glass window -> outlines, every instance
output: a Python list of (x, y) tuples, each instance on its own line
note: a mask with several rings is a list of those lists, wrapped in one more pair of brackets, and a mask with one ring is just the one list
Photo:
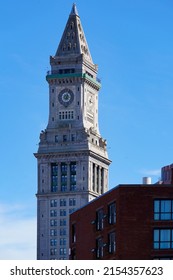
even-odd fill
[(75, 243), (76, 241), (76, 224), (72, 224), (72, 242)]
[(108, 218), (109, 224), (115, 224), (116, 222), (116, 206), (115, 201), (113, 204), (112, 202), (109, 206), (108, 204)]
[(57, 192), (58, 188), (58, 165), (56, 163), (52, 163), (51, 166), (51, 192)]
[(56, 255), (57, 251), (57, 249), (56, 248), (52, 248), (51, 250), (50, 248), (50, 255)]
[(154, 232), (154, 249), (173, 249), (173, 229), (155, 229)]
[(60, 243), (61, 247), (63, 244), (65, 247), (66, 243), (66, 238), (60, 238)]
[(50, 213), (51, 218), (52, 217), (56, 217), (57, 215), (57, 210), (51, 210)]
[(67, 183), (67, 175), (62, 175), (61, 178), (61, 182), (63, 183)]
[(60, 219), (60, 226), (66, 226), (66, 219)]
[(103, 209), (101, 209), (97, 211), (96, 214), (96, 226), (97, 230), (103, 230), (104, 223), (103, 222)]
[(60, 236), (65, 235), (66, 235), (66, 228), (62, 228), (61, 230), (60, 228)]
[(98, 238), (96, 241), (96, 257), (98, 258), (102, 258), (103, 256), (103, 242), (102, 238)]
[(69, 198), (69, 206), (75, 206), (76, 204), (76, 199), (74, 198)]
[(50, 206), (53, 207), (57, 207), (57, 200), (54, 199), (50, 201)]
[(60, 206), (66, 206), (66, 199), (60, 199)]
[(111, 232), (112, 233), (109, 233), (108, 237), (108, 241), (109, 243), (108, 244), (108, 249), (110, 254), (115, 253), (116, 247), (115, 232)]
[(57, 230), (55, 229), (51, 229), (50, 232), (51, 237), (52, 236), (56, 236), (57, 234)]
[(61, 209), (60, 212), (60, 216), (66, 216), (66, 209)]
[(67, 135), (63, 135), (63, 142), (66, 142), (67, 140)]
[(50, 242), (51, 247), (52, 246), (56, 246), (57, 244), (57, 239), (51, 239)]
[(55, 219), (51, 220), (50, 221), (50, 226), (57, 226), (57, 220), (53, 220)]
[(77, 188), (76, 184), (71, 184), (70, 187), (70, 191), (75, 191)]
[(63, 173), (67, 173), (67, 164), (66, 163), (62, 163), (61, 166), (61, 172)]
[(76, 162), (72, 162), (70, 165), (70, 169), (71, 173), (75, 173), (76, 171)]
[(173, 220), (173, 200), (155, 200), (154, 203), (154, 220)]
[(66, 255), (67, 251), (66, 248), (60, 248), (60, 255)]

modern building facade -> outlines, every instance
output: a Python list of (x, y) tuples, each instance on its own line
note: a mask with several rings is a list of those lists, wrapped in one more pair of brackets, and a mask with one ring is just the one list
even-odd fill
[(70, 259), (87, 260), (104, 259), (111, 260), (115, 259), (122, 260), (135, 260), (168, 259), (173, 259), (173, 185), (155, 184), (153, 185), (119, 185), (70, 215), (70, 242), (71, 254)]
[(102, 138), (99, 131), (98, 116), (98, 95), (101, 84), (97, 76), (98, 67), (93, 62), (78, 13), (75, 4), (73, 6), (66, 25), (55, 56), (50, 57), (51, 70), (47, 74), (46, 79), (49, 85), (49, 117), (48, 124), (45, 130), (41, 132), (38, 151), (35, 155), (38, 163), (38, 180), (37, 203), (37, 259), (68, 259), (69, 253), (69, 214), (108, 190), (108, 169), (110, 162), (108, 158), (106, 147), (106, 140)]

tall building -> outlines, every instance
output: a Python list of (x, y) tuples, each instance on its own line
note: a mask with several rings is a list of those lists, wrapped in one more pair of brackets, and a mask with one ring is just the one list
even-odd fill
[(86, 260), (101, 259), (106, 260), (137, 260), (168, 259), (173, 259), (173, 185), (169, 184), (152, 184), (148, 185), (121, 185), (117, 186), (70, 215), (70, 237), (71, 259)]
[(107, 191), (108, 187), (108, 168), (110, 161), (108, 158), (106, 147), (106, 141), (100, 136), (98, 121), (98, 95), (101, 84), (97, 76), (98, 67), (93, 62), (78, 13), (74, 3), (66, 25), (55, 56), (50, 57), (51, 70), (47, 74), (46, 79), (49, 85), (49, 118), (47, 127), (40, 135), (40, 141), (38, 151), (35, 155), (38, 163), (37, 222), (37, 259), (68, 259), (69, 253), (69, 214), (80, 207), (86, 204), (93, 199)]

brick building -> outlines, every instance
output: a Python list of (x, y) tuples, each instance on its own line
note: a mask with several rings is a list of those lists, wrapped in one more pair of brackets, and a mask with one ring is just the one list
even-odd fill
[(162, 167), (161, 172), (161, 180), (163, 183), (164, 184), (173, 184), (173, 164), (172, 164)]
[(87, 260), (98, 259), (120, 259), (118, 260), (133, 259), (139, 260), (146, 259), (173, 259), (173, 185), (153, 184), (155, 185), (119, 185), (94, 200), (70, 215), (70, 243), (71, 259)]

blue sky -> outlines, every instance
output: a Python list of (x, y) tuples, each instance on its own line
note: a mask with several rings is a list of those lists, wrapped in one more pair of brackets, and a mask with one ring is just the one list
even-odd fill
[[(102, 86), (99, 97), (99, 116), (100, 130), (103, 137), (107, 139), (109, 157), (112, 161), (109, 176), (110, 188), (122, 183), (142, 183), (142, 176), (151, 176), (153, 183), (160, 179), (160, 167), (173, 163), (173, 132), (172, 128), (173, 116), (173, 40), (172, 32), (173, 26), (173, 0), (107, 0), (89, 1), (75, 0), (94, 63), (99, 65), (98, 77), (102, 79)], [(50, 69), (49, 62), (49, 56), (55, 54), (73, 3), (69, 0), (32, 0), (28, 1), (16, 0), (6, 0), (1, 3), (1, 14), (0, 18), (1, 34), (0, 57), (1, 66), (0, 71), (0, 95), (1, 99), (0, 108), (1, 131), (0, 206), (0, 259), (35, 259), (36, 245), (36, 200), (35, 195), (37, 187), (37, 165), (33, 153), (37, 151), (40, 131), (46, 127), (48, 118), (48, 85), (45, 79), (46, 71)]]

